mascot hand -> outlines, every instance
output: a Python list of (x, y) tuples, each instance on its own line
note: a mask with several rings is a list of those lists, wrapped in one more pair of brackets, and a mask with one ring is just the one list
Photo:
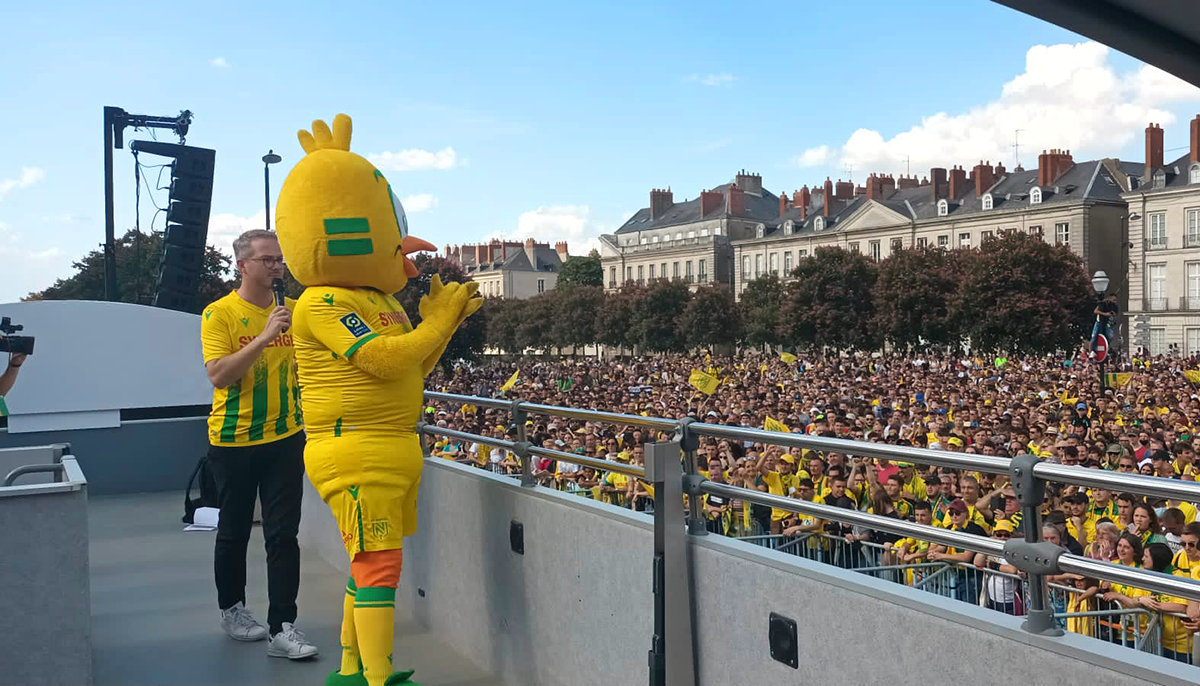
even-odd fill
[[(478, 283), (470, 282), (464, 284), (454, 283), (443, 285), (439, 275), (433, 274), (429, 294), (422, 298), (419, 305), (419, 311), (423, 321), (434, 321), (437, 326), (449, 329), (453, 327), (466, 316), (479, 308), (479, 304), (471, 302), (478, 289)], [(475, 298), (481, 303), (483, 299)]]

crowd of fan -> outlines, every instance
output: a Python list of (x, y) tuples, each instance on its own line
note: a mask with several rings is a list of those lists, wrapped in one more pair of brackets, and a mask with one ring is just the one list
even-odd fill
[[(426, 382), (429, 390), (483, 397), (517, 398), (534, 403), (733, 426), (763, 428), (852, 440), (1006, 457), (1026, 452), (1060, 464), (1194, 481), (1199, 471), (1192, 437), (1200, 425), (1200, 396), (1186, 371), (1197, 369), (1198, 358), (1125, 359), (1106, 371), (1129, 373), (1105, 383), (1090, 356), (989, 358), (936, 355), (839, 355), (793, 359), (751, 353), (725, 358), (706, 354), (614, 359), (528, 358), (457, 367), (453, 374), (437, 373)], [(705, 477), (750, 489), (1003, 539), (1025, 533), (1021, 510), (1007, 476), (867, 458), (853, 454), (784, 448), (767, 443), (702, 437), (695, 467)], [(1049, 483), (1045, 496), (1041, 538), (1089, 558), (1200, 579), (1200, 530), (1195, 503), (1141, 498), (1133, 494)], [(1022, 602), (1018, 571), (1001, 559), (709, 494), (702, 507), (711, 531), (734, 536), (771, 535), (805, 538), (809, 555), (850, 567), (868, 544), (883, 564), (914, 566), (937, 561), (991, 570), (983, 589), (987, 606), (1016, 615)], [(426, 408), (425, 422), (449, 429), (515, 441), (520, 433), (537, 447), (642, 466), (644, 443), (670, 437), (635, 426), (531, 415), (521, 433), (507, 410), (433, 401)], [(1106, 581), (1065, 575), (1049, 581), (1077, 589), (1065, 611), (1095, 611), (1098, 602), (1184, 616), (1163, 619), (1162, 655), (1190, 662), (1191, 635), (1200, 629), (1200, 604)], [(653, 486), (637, 478), (542, 457), (534, 464), (534, 477), (541, 484), (641, 511), (653, 510)], [(443, 438), (430, 446), (434, 454), (501, 473), (518, 474), (521, 466), (513, 453), (478, 443)], [(694, 370), (706, 372), (721, 382), (710, 395), (688, 383)], [(1087, 634), (1093, 624), (1073, 620), (1067, 628)], [(980, 590), (967, 587), (964, 600)]]

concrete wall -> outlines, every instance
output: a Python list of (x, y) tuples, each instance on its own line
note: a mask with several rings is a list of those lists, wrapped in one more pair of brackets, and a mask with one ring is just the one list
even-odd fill
[[(208, 449), (206, 417), (172, 420), (144, 420), (123, 422), (119, 428), (87, 429), (24, 433), (0, 432), (0, 448), (66, 443), (70, 443), (81, 467), (89, 477), (89, 489), (93, 495), (111, 495), (184, 489), (192, 469)], [(19, 483), (36, 483), (37, 475), (22, 478)]]
[(90, 596), (88, 552), (87, 485), (77, 464), (69, 457), (63, 460), (69, 483), (35, 484), (0, 489), (0, 590), (0, 647), (0, 684), (92, 684)]
[[(543, 489), (521, 489), (514, 481), (440, 460), (428, 460), (421, 485), (419, 533), (405, 542), (405, 568), (401, 583), (401, 603), (412, 609), (419, 621), (460, 652), (511, 684), (581, 686), (644, 683), (653, 618), (651, 581), (652, 528), (648, 517)], [(1050, 640), (1020, 631), (1019, 619), (715, 536), (693, 539), (699, 682), (706, 685), (799, 683), (816, 679), (849, 684), (892, 683), (1085, 683), (1093, 685), (1193, 683), (1196, 669), (1075, 635)], [(302, 546), (319, 545), (345, 567), (345, 557), (324, 504), (309, 496), (302, 523)], [(800, 668), (796, 671), (770, 659), (767, 632), (770, 611), (798, 621)], [(525, 555), (510, 551), (508, 526), (513, 519), (524, 523)]]
[(91, 428), (113, 428), (119, 426), (121, 409), (208, 405), (212, 399), (212, 388), (205, 375), (200, 348), (200, 316), (133, 304), (86, 301), (39, 301), (3, 304), (0, 313), (26, 328), (20, 334), (36, 336), (35, 353), (21, 370), (20, 378), (7, 396), (9, 433), (20, 433)]

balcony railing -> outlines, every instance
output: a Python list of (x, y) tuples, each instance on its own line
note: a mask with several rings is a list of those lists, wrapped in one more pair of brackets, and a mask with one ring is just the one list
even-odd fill
[(1179, 299), (1179, 310), (1191, 311), (1200, 310), (1200, 294), (1194, 294), (1196, 295), (1181, 296)]
[(619, 249), (626, 253), (631, 253), (670, 249), (683, 248), (712, 244), (717, 236), (710, 235), (701, 237), (687, 238), (676, 240), (646, 243), (630, 244), (620, 244)]
[(1186, 236), (1184, 241), (1185, 247), (1191, 248), (1196, 247), (1200, 247), (1200, 235), (1193, 234)]
[(1147, 311), (1168, 311), (1168, 298), (1161, 297), (1159, 298), (1149, 298), (1145, 300), (1144, 307)]

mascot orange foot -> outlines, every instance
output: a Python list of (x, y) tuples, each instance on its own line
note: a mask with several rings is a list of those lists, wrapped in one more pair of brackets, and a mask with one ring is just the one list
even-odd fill
[(475, 283), (443, 285), (437, 275), (419, 305), (422, 322), (414, 329), (394, 295), (419, 273), (407, 255), (435, 246), (409, 235), (404, 209), (383, 174), (364, 158), (350, 152), (351, 119), (342, 113), (334, 119), (332, 131), (322, 120), (298, 135), (306, 155), (293, 169), (282, 186), (277, 208), (277, 234), (291, 273), (307, 287), (296, 306), (292, 325), (308, 441), (304, 456), (307, 475), (336, 518), (351, 564), (351, 577), (345, 590), (341, 669), (328, 677), (326, 684), (384, 686), (410, 684), (411, 671), (392, 672), (395, 593), (402, 567), (402, 539), (417, 531), (417, 495), (423, 461), (421, 445), (415, 429), (423, 403), (424, 377), (433, 370), (458, 326), (482, 305)]

